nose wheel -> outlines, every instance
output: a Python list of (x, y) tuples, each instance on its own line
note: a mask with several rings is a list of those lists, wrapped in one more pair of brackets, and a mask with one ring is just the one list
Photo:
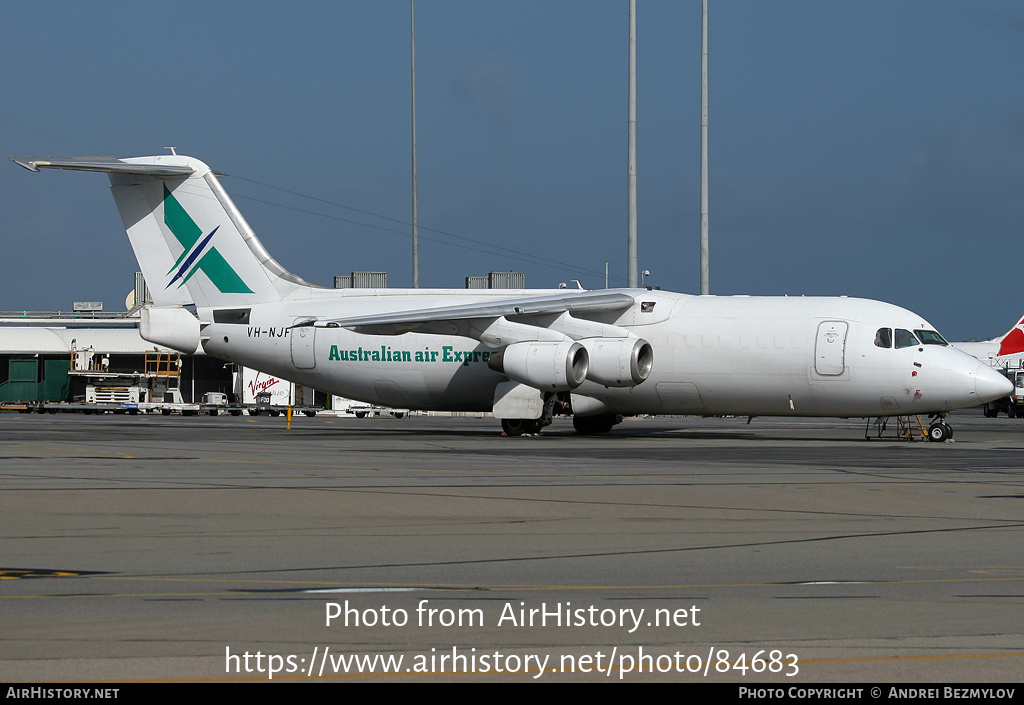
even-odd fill
[(928, 437), (931, 442), (943, 442), (952, 438), (953, 434), (952, 427), (945, 422), (943, 418), (939, 418), (930, 425), (928, 431)]

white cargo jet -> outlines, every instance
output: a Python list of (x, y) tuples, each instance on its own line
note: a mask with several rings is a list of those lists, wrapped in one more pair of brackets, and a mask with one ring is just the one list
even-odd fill
[(1020, 321), (1003, 336), (989, 340), (950, 343), (952, 346), (977, 358), (994, 367), (1018, 366), (1024, 355), (1024, 316)]
[(50, 168), (105, 172), (137, 258), (153, 294), (153, 304), (143, 309), (140, 330), (144, 339), (188, 353), (199, 351), (331, 393), (386, 406), (431, 410), (493, 411), (508, 436), (539, 431), (557, 413), (572, 413), (579, 433), (608, 432), (623, 415), (664, 414), (858, 417), (933, 414), (929, 437), (940, 442), (952, 433), (944, 418), (949, 410), (981, 404), (1008, 394), (1012, 384), (996, 371), (952, 347), (918, 314), (882, 302), (848, 298), (696, 296), (641, 289), (590, 291), (556, 290), (337, 290), (311, 285), (282, 268), (266, 251), (206, 163), (185, 156), (167, 155), (114, 160), (14, 161), (31, 170)]
[(982, 410), (986, 417), (995, 418), (1002, 411), (1011, 417), (1024, 418), (1024, 317), (1019, 322), (1003, 336), (987, 340), (951, 343), (952, 346), (977, 358), (1003, 374), (1014, 384), (1014, 389), (1009, 396), (985, 403)]

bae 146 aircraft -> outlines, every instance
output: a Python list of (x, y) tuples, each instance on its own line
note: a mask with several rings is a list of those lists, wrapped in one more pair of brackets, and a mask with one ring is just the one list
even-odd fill
[(455, 290), (331, 289), (309, 284), (285, 269), (268, 254), (207, 164), (187, 156), (165, 155), (122, 159), (44, 161), (14, 160), (32, 171), (49, 168), (105, 172), (139, 264), (152, 291), (153, 302), (142, 310), (140, 334), (148, 341), (189, 353), (198, 351), (341, 396), (387, 406), (427, 410), (493, 411), (508, 436), (538, 432), (557, 413), (571, 413), (578, 433), (607, 433), (623, 416), (645, 414), (850, 417), (932, 414), (929, 437), (938, 442), (951, 436), (945, 413), (1008, 395), (1011, 383), (992, 368), (953, 348), (919, 315), (884, 302), (850, 298), (696, 296), (643, 289), (600, 290)]

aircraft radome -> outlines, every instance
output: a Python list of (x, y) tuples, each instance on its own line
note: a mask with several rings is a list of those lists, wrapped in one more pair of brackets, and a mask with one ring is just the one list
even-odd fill
[(50, 168), (106, 172), (134, 251), (153, 294), (153, 302), (142, 310), (140, 333), (146, 340), (191, 354), (198, 350), (320, 390), (371, 403), (422, 410), (493, 411), (508, 436), (537, 432), (558, 413), (573, 413), (575, 430), (584, 434), (606, 432), (624, 416), (644, 414), (851, 417), (932, 414), (929, 437), (939, 442), (951, 436), (945, 413), (1008, 395), (1011, 383), (992, 368), (953, 348), (918, 314), (878, 301), (839, 297), (696, 296), (643, 289), (600, 290), (338, 290), (311, 285), (280, 266), (264, 248), (208, 166), (193, 157), (166, 155), (115, 160), (14, 161), (31, 170)]

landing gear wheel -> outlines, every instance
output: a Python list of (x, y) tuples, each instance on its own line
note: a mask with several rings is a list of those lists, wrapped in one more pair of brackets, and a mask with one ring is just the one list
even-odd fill
[(929, 427), (928, 434), (929, 440), (933, 442), (943, 442), (952, 437), (952, 428), (947, 424), (943, 422), (938, 422), (933, 424)]
[(617, 417), (613, 415), (605, 416), (589, 416), (585, 417), (577, 416), (572, 417), (575, 431), (581, 435), (591, 435), (609, 433), (614, 425), (617, 423)]
[(530, 419), (502, 419), (501, 423), (503, 431), (507, 437), (517, 437), (526, 434), (535, 433), (538, 429), (538, 421)]

